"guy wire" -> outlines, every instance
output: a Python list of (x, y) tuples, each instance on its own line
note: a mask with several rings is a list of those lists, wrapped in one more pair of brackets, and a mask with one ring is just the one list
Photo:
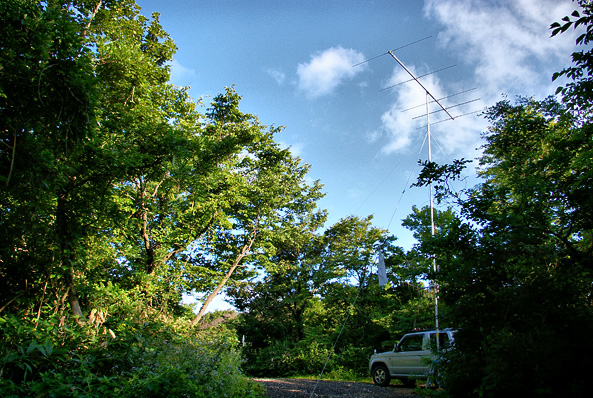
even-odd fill
[(358, 207), (354, 212), (354, 214), (357, 214), (358, 212), (375, 193), (383, 184), (387, 179), (401, 164), (404, 160), (403, 159), (412, 151), (413, 147), (411, 147), (408, 151), (401, 159), (389, 172), (378, 184), (375, 188), (367, 197)]
[[(412, 169), (412, 171), (409, 175), (403, 190), (398, 201), (389, 221), (389, 222), (386, 228), (388, 230), (394, 217), (398, 210), (404, 195), (407, 189), (412, 176), (413, 175), (417, 165)], [(422, 144), (418, 153), (418, 157), (422, 151), (422, 150), (427, 139), (427, 135), (425, 135)]]
[[(342, 325), (339, 333), (328, 356), (321, 372), (312, 391), (311, 390), (310, 398), (312, 398), (314, 393), (330, 359), (340, 338), (346, 324), (349, 319), (350, 315), (350, 311), (349, 310)], [(365, 281), (366, 277), (366, 271), (362, 278), (361, 278), (357, 294), (353, 302), (350, 307), (353, 309), (359, 297)]]

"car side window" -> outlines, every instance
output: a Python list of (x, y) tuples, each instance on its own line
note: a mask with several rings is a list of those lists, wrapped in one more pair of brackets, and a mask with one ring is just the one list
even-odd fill
[(401, 341), (398, 346), (399, 351), (403, 352), (414, 351), (422, 351), (423, 335), (421, 334), (417, 335), (413, 335), (405, 336)]
[[(441, 349), (449, 347), (451, 343), (448, 333), (444, 331), (440, 331), (442, 332), (439, 332), (439, 346)], [(431, 343), (430, 341), (431, 347), (437, 348), (436, 347), (436, 333), (432, 333), (431, 332), (430, 337)]]

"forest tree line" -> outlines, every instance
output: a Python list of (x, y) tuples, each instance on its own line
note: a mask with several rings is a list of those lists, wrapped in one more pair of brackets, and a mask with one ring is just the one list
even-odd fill
[[(457, 328), (456, 347), (439, 361), (444, 393), (457, 397), (523, 393), (528, 396), (583, 396), (593, 345), (587, 337), (593, 324), (593, 137), (591, 127), (592, 5), (579, 0), (579, 10), (550, 27), (553, 37), (573, 27), (581, 31), (571, 65), (553, 76), (567, 81), (552, 97), (503, 100), (483, 112), (489, 123), (479, 167), (481, 184), (461, 192), (448, 192), (449, 181), (459, 177), (466, 162), (460, 159), (449, 166), (426, 162), (416, 186), (433, 184), (442, 203), (436, 214), (437, 232), (431, 233), (429, 208), (416, 208), (402, 221), (418, 241), (409, 251), (397, 246), (397, 238), (372, 224), (372, 217), (348, 217), (326, 228), (327, 212), (318, 207), (323, 185), (306, 177), (310, 166), (275, 142), (282, 127), (262, 125), (256, 116), (240, 111), (241, 97), (231, 85), (205, 105), (168, 81), (175, 44), (159, 23), (158, 13), (145, 18), (133, 0), (51, 1), (7, 0), (0, 3), (0, 343), (0, 391), (3, 396), (261, 396), (263, 391), (246, 376), (317, 375), (325, 365), (328, 377), (364, 377), (372, 350), (388, 350), (408, 330), (434, 327), (434, 293), (425, 282), (435, 280), (439, 285), (441, 326)], [(232, 321), (213, 327), (215, 314), (206, 314), (210, 300), (223, 291), (240, 314)], [(380, 287), (370, 267), (379, 251), (385, 255), (388, 284)], [(184, 293), (205, 297), (195, 310), (181, 301)], [(439, 272), (432, 270), (432, 256), (438, 259)]]

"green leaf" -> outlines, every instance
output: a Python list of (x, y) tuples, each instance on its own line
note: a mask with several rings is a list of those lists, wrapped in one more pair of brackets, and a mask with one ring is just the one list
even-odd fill
[(43, 355), (47, 356), (51, 356), (53, 352), (53, 345), (52, 343), (48, 338), (45, 342), (44, 348), (45, 354)]
[(26, 353), (27, 355), (34, 351), (34, 350), (39, 348), (37, 344), (34, 342), (30, 342), (30, 343), (26, 351)]

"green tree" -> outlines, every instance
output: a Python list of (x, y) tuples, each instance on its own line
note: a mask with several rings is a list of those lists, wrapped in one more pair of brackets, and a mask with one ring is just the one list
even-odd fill
[[(233, 121), (232, 111), (236, 113), (239, 96), (230, 87), (226, 92), (215, 97), (205, 120), (191, 108), (172, 124), (179, 129), (175, 136), (177, 143), (169, 158), (149, 170), (143, 171), (132, 179), (118, 184), (116, 199), (120, 205), (120, 211), (132, 220), (123, 226), (122, 239), (118, 240), (119, 255), (126, 260), (127, 285), (141, 283), (157, 305), (174, 307), (180, 301), (182, 292), (206, 289), (215, 284), (206, 264), (201, 246), (223, 221), (228, 208), (238, 200), (236, 171), (240, 152), (263, 134), (259, 128), (248, 121), (247, 115)], [(233, 102), (227, 113), (214, 116), (215, 109), (225, 106)]]
[[(0, 356), (0, 391), (9, 396), (58, 395), (112, 396), (158, 395), (259, 396), (258, 391), (239, 374), (234, 338), (223, 330), (201, 332), (183, 318), (187, 310), (178, 306), (179, 294), (199, 285), (194, 262), (180, 262), (178, 257), (218, 221), (217, 215), (239, 196), (228, 198), (237, 170), (237, 156), (261, 137), (254, 129), (199, 114), (186, 89), (169, 85), (169, 65), (176, 46), (159, 24), (157, 13), (150, 19), (142, 16), (134, 0), (60, 1), (11, 0), (0, 3), (0, 235)], [(214, 106), (234, 96), (228, 90)], [(175, 317), (162, 310), (175, 305)], [(224, 384), (211, 375), (225, 373)]]
[[(269, 256), (274, 250), (272, 241), (295, 223), (317, 211), (317, 202), (323, 195), (319, 181), (309, 184), (305, 179), (310, 166), (304, 163), (297, 157), (293, 157), (288, 149), (282, 149), (273, 140), (273, 135), (281, 130), (273, 127), (266, 131), (251, 115), (247, 115), (251, 128), (259, 133), (257, 138), (238, 155), (229, 169), (231, 175), (233, 200), (227, 199), (227, 204), (222, 210), (222, 218), (210, 237), (208, 254), (212, 259), (214, 274), (216, 285), (209, 293), (192, 323), (197, 325), (209, 304), (223, 289), (229, 280), (235, 275), (235, 281), (249, 277), (253, 272), (247, 267), (254, 262), (246, 259)], [(321, 216), (316, 216), (312, 218), (316, 220)]]
[[(555, 94), (562, 94), (563, 101), (569, 106), (569, 108), (584, 117), (590, 118), (590, 102), (593, 85), (593, 52), (590, 47), (583, 50), (573, 52), (572, 57), (573, 65), (553, 75), (554, 81), (563, 75), (571, 80), (565, 87), (559, 87)], [(580, 13), (577, 9), (569, 16), (565, 16), (561, 22), (555, 22), (551, 25), (552, 33), (552, 37), (564, 32), (572, 27), (576, 30), (581, 26), (586, 28), (586, 31), (580, 34), (576, 40), (576, 45), (588, 46), (593, 40), (593, 31), (591, 27), (593, 24), (593, 10), (590, 2), (586, 0), (578, 0), (577, 2), (581, 8)]]
[(243, 115), (237, 110), (238, 97), (232, 88), (215, 99), (206, 117), (199, 114), (186, 89), (169, 84), (169, 63), (175, 50), (174, 42), (160, 27), (156, 13), (151, 20), (139, 14), (139, 7), (131, 0), (114, 1), (76, 2), (69, 7), (57, 2), (11, 1), (2, 4), (3, 29), (1, 90), (2, 112), (1, 129), (3, 148), (0, 154), (3, 181), (1, 230), (8, 238), (2, 248), (3, 302), (29, 299), (33, 302), (48, 295), (68, 300), (72, 312), (80, 317), (86, 304), (79, 301), (79, 291), (89, 298), (96, 286), (110, 280), (132, 290), (138, 285), (149, 303), (162, 308), (178, 303), (182, 292), (203, 288), (205, 279), (197, 259), (182, 259), (190, 245), (215, 227), (222, 211), (243, 198), (234, 193), (241, 152), (246, 151), (265, 135), (249, 115)]
[[(479, 171), (485, 182), (465, 192), (467, 197), (458, 201), (465, 222), (455, 218), (442, 235), (428, 241), (431, 251), (442, 261), (438, 277), (449, 323), (459, 328), (456, 338), (456, 349), (448, 354), (442, 364), (450, 394), (457, 396), (501, 396), (506, 394), (536, 396), (586, 396), (587, 387), (584, 382), (589, 369), (587, 359), (593, 352), (587, 332), (593, 325), (591, 287), (593, 282), (591, 204), (592, 191), (591, 176), (591, 49), (573, 53), (573, 66), (553, 76), (565, 76), (573, 80), (556, 92), (562, 96), (563, 104), (551, 97), (542, 101), (520, 97), (514, 104), (505, 99), (484, 112), (491, 128), (484, 134), (485, 143)], [(581, 9), (559, 23), (552, 24), (553, 36), (574, 26), (587, 28), (578, 38), (577, 45), (589, 43), (591, 39), (591, 3), (580, 1)], [(460, 172), (447, 167), (434, 175), (427, 173), (429, 178), (456, 178)]]
[(587, 342), (586, 332), (592, 326), (591, 285), (593, 278), (591, 263), (591, 220), (588, 216), (591, 186), (585, 182), (589, 173), (581, 154), (591, 152), (589, 128), (552, 98), (542, 101), (521, 98), (514, 105), (505, 100), (486, 111), (492, 126), (484, 136), (486, 143), (481, 161), (483, 183), (468, 192), (469, 196), (462, 204), (464, 214), (472, 223), (455, 222), (433, 245), (438, 258), (445, 258), (439, 276), (443, 299), (448, 305), (447, 317), (460, 330), (456, 339), (457, 349), (446, 364), (449, 389), (457, 396), (478, 394), (489, 396), (516, 393), (540, 396), (580, 396), (586, 391), (583, 381), (588, 368), (585, 358), (593, 353), (593, 346)]
[[(403, 220), (402, 225), (413, 232), (414, 237), (417, 241), (410, 250), (399, 256), (393, 265), (392, 275), (398, 275), (398, 280), (394, 283), (401, 290), (407, 290), (408, 300), (401, 303), (401, 308), (397, 310), (399, 314), (398, 319), (400, 333), (419, 328), (435, 328), (435, 295), (438, 295), (438, 286), (434, 283), (438, 273), (435, 267), (440, 268), (442, 263), (448, 261), (447, 257), (436, 256), (436, 250), (433, 246), (433, 241), (446, 233), (457, 220), (457, 216), (451, 207), (444, 210), (434, 209), (434, 211), (428, 205), (420, 209), (413, 205), (412, 213)], [(447, 321), (442, 315), (444, 310), (442, 302), (439, 306), (439, 328), (447, 327)]]
[(230, 291), (234, 305), (243, 313), (239, 316), (238, 333), (245, 335), (248, 344), (246, 369), (252, 374), (312, 374), (320, 371), (341, 329), (342, 323), (348, 318), (347, 328), (341, 336), (328, 371), (344, 368), (361, 375), (366, 372), (364, 363), (374, 348), (380, 348), (384, 342), (392, 343), (390, 333), (377, 317), (386, 323), (391, 323), (389, 312), (399, 302), (390, 299), (399, 294), (387, 295), (368, 272), (380, 246), (389, 260), (397, 253), (401, 254), (401, 250), (393, 246), (393, 238), (388, 236), (384, 230), (372, 226), (371, 218), (347, 217), (321, 233), (317, 230), (326, 217), (313, 214), (292, 225), (288, 225), (269, 238), (274, 250), (272, 255), (267, 257), (260, 256), (257, 263), (265, 272), (262, 278), (237, 286)]
[(0, 132), (3, 145), (0, 153), (2, 182), (1, 203), (2, 215), (1, 220), (2, 236), (6, 237), (2, 246), (2, 295), (4, 303), (18, 296), (24, 301), (45, 293), (47, 286), (61, 297), (68, 298), (73, 314), (82, 315), (75, 286), (75, 275), (83, 255), (80, 243), (86, 232), (86, 225), (93, 223), (97, 214), (81, 210), (96, 209), (99, 205), (106, 179), (98, 175), (92, 164), (94, 155), (100, 144), (95, 108), (98, 96), (91, 53), (83, 44), (84, 39), (81, 34), (81, 16), (76, 17), (56, 2), (8, 1), (0, 5), (2, 45), (0, 84)]
[(325, 267), (317, 261), (323, 242), (316, 232), (326, 219), (325, 213), (321, 212), (301, 217), (296, 223), (286, 225), (269, 238), (273, 249), (268, 256), (258, 256), (256, 263), (263, 277), (234, 284), (228, 291), (234, 305), (241, 313), (238, 328), (238, 333), (245, 336), (249, 349), (245, 351), (247, 358), (246, 368), (250, 373), (261, 374), (269, 371), (279, 374), (286, 374), (295, 369), (283, 368), (276, 357), (287, 354), (290, 349), (287, 345), (300, 341), (305, 337), (306, 314), (316, 300), (315, 295), (324, 284), (335, 277), (335, 271)]
[[(405, 218), (402, 222), (402, 226), (413, 232), (413, 236), (417, 241), (406, 255), (406, 261), (402, 262), (407, 266), (408, 272), (406, 273), (409, 278), (414, 281), (422, 279), (434, 279), (433, 260), (434, 252), (430, 246), (433, 235), (437, 237), (445, 233), (457, 217), (451, 207), (442, 211), (437, 209), (431, 210), (428, 205), (420, 209), (413, 205), (412, 213)], [(434, 234), (433, 231), (433, 223), (434, 225)]]

